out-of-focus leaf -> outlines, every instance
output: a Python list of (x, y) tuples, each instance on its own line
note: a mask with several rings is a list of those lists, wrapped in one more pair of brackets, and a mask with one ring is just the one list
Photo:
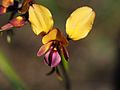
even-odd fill
[(0, 51), (0, 69), (3, 73), (8, 79), (11, 83), (13, 85), (13, 89), (18, 90), (25, 90), (25, 87), (23, 83), (19, 77), (15, 72), (14, 70), (8, 61), (8, 60), (4, 54)]

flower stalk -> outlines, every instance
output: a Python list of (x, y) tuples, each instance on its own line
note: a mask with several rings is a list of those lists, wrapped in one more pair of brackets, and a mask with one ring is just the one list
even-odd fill
[(68, 72), (67, 72), (65, 67), (64, 67), (63, 63), (60, 64), (62, 75), (63, 73), (63, 78), (65, 85), (66, 90), (71, 90), (71, 84), (70, 79), (68, 75)]

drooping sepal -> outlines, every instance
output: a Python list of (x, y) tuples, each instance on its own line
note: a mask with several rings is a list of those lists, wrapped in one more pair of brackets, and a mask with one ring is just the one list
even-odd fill
[(52, 44), (52, 42), (48, 42), (47, 44), (42, 45), (37, 53), (37, 57), (38, 55), (39, 57), (46, 53), (50, 48), (50, 47)]

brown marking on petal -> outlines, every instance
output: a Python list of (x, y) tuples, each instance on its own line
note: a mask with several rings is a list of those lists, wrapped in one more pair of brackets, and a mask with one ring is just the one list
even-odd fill
[(39, 35), (43, 36), (42, 37), (46, 35), (46, 32), (41, 32)]
[(60, 49), (62, 49), (62, 52), (64, 56), (67, 61), (69, 60), (69, 55), (67, 50), (64, 46)]
[(59, 29), (55, 28), (53, 29), (49, 32), (49, 33), (45, 35), (42, 39), (43, 44), (48, 43), (50, 41), (56, 41), (54, 40), (59, 41), (64, 45), (68, 45), (68, 41), (67, 40), (63, 35)]
[(52, 57), (54, 52), (52, 51), (54, 50), (51, 50), (48, 57), (48, 65), (51, 66), (52, 62)]
[(64, 45), (68, 45), (68, 41), (61, 31), (60, 30), (56, 28), (54, 28), (58, 30), (56, 31), (58, 31), (56, 37), (57, 35), (57, 40), (59, 41)]
[(32, 1), (30, 0), (24, 0), (21, 7), (18, 11), (20, 13), (24, 14), (28, 11), (30, 4), (28, 4)]

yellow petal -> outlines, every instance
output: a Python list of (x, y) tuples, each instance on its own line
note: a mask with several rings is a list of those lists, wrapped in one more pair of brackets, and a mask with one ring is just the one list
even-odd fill
[(29, 20), (33, 29), (34, 33), (37, 35), (39, 35), (41, 33), (48, 33), (53, 27), (53, 21), (52, 16), (49, 10), (45, 7), (41, 5), (36, 4), (32, 4), (34, 5), (30, 6), (29, 11)]
[(86, 7), (82, 7), (75, 10), (70, 16), (67, 20), (66, 23), (66, 33), (68, 34), (69, 38), (71, 38), (73, 40), (78, 40), (83, 38), (87, 36), (87, 35), (90, 31), (92, 27), (95, 17), (95, 13), (92, 9), (92, 8), (85, 6)]
[(51, 41), (56, 40), (61, 42), (62, 44), (67, 45), (68, 43), (67, 39), (66, 39), (58, 29), (55, 28), (53, 29), (46, 35), (42, 38), (42, 43), (45, 44)]

